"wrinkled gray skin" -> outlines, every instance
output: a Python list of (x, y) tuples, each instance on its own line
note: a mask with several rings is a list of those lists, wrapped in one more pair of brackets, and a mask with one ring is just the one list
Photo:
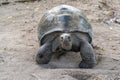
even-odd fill
[(94, 53), (92, 45), (91, 46), (92, 40), (92, 29), (90, 25), (86, 20), (85, 16), (77, 9), (73, 7), (65, 5), (60, 5), (62, 6), (58, 6), (52, 9), (45, 14), (41, 20), (41, 21), (38, 28), (38, 36), (40, 43), (40, 47), (38, 52), (36, 56), (36, 59), (37, 63), (42, 64), (47, 64), (50, 60), (53, 54), (56, 53), (59, 55), (61, 55), (67, 52), (72, 51), (76, 52), (80, 52), (82, 59), (82, 60), (79, 65), (80, 68), (93, 68), (96, 62)]

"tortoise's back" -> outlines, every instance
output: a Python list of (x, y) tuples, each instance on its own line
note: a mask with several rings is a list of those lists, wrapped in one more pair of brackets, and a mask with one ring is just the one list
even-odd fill
[(53, 8), (45, 13), (41, 19), (38, 29), (38, 36), (40, 41), (43, 37), (44, 39), (44, 36), (51, 34), (49, 33), (57, 32), (56, 34), (59, 32), (57, 31), (61, 32), (68, 31), (68, 32), (72, 31), (76, 32), (75, 31), (81, 32), (88, 33), (91, 39), (92, 39), (92, 29), (89, 23), (88, 23), (86, 18), (79, 9), (75, 8), (71, 6), (65, 5), (60, 5), (62, 6), (58, 6)]

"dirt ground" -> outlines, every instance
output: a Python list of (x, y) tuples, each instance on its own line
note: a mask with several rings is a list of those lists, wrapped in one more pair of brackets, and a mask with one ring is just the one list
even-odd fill
[[(6, 0), (1, 0), (0, 3), (0, 80), (120, 80), (120, 0), (44, 0), (32, 2), (11, 2), (8, 4), (4, 4), (2, 3)], [(65, 4), (73, 6), (83, 11), (83, 12), (87, 17), (89, 21), (93, 28), (94, 35), (94, 39), (93, 41), (95, 53), (97, 58), (97, 62), (96, 66), (92, 69), (82, 69), (78, 68), (78, 65), (80, 61), (80, 57), (79, 53), (69, 53), (63, 56), (59, 59), (53, 58), (50, 62), (49, 64), (44, 65), (40, 65), (36, 64), (35, 60), (35, 56), (39, 47), (38, 43), (37, 34), (37, 27), (39, 22), (41, 18), (44, 13), (45, 12), (53, 7), (57, 6), (63, 4)], [(7, 0), (10, 1), (14, 1), (12, 0)]]

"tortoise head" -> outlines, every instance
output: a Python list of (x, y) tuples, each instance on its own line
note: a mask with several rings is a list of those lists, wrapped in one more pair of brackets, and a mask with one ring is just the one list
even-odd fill
[(60, 35), (60, 44), (62, 48), (66, 50), (70, 50), (72, 47), (72, 41), (70, 33), (64, 33)]

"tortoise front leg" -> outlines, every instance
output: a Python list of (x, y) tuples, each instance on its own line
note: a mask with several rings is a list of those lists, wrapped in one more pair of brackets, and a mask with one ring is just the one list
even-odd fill
[(52, 48), (51, 43), (46, 43), (40, 47), (38, 52), (36, 56), (36, 62), (39, 64), (47, 64), (50, 60), (52, 56), (52, 51), (51, 46)]
[(93, 68), (96, 62), (95, 58), (95, 54), (94, 53), (93, 48), (90, 43), (86, 42), (88, 41), (83, 41), (82, 43), (81, 41), (80, 51), (82, 59), (81, 63), (79, 65), (80, 68)]

